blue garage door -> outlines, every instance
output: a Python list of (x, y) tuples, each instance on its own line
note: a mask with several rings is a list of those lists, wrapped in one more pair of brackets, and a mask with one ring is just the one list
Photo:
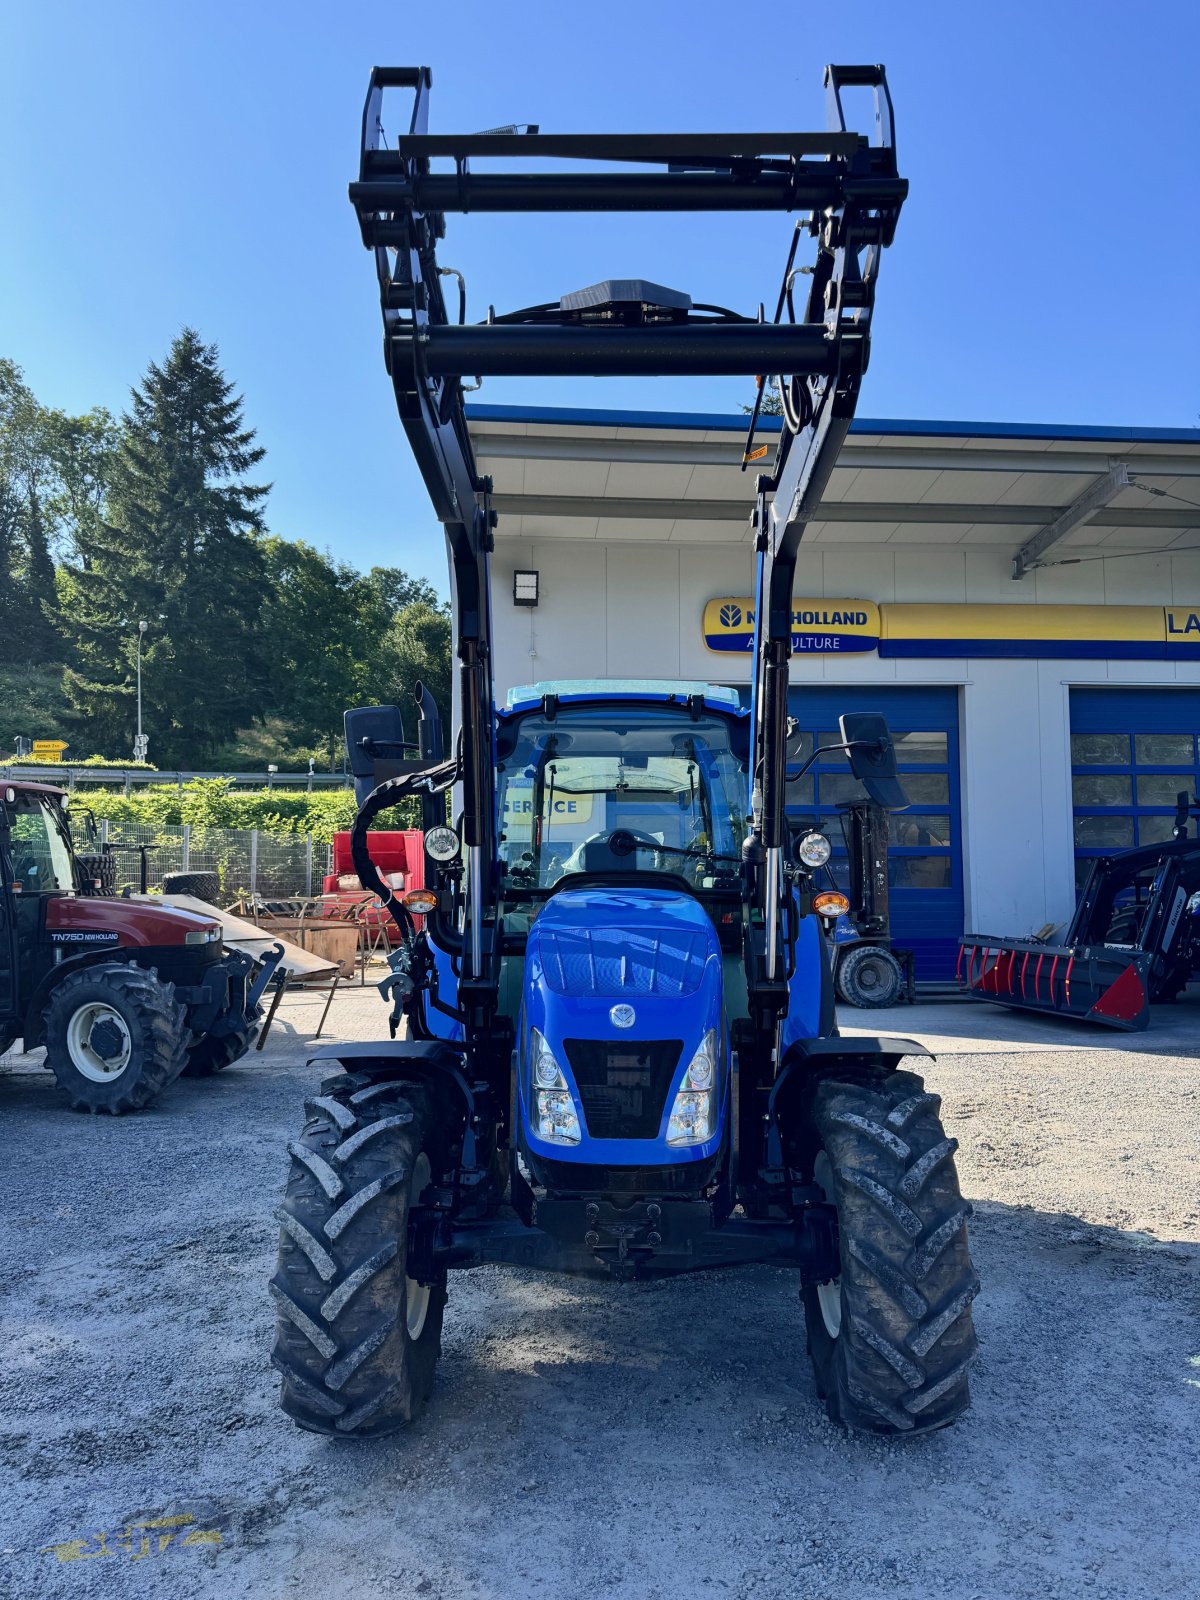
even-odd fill
[(1171, 838), (1177, 792), (1196, 793), (1200, 780), (1196, 735), (1200, 727), (1200, 689), (1072, 689), (1071, 693), (1071, 742), (1076, 880), (1081, 884), (1094, 858), (1136, 845), (1159, 842)]
[[(837, 716), (849, 711), (877, 711), (885, 714), (895, 739), (902, 780), (911, 803), (908, 809), (892, 816), (890, 853), (892, 930), (896, 946), (914, 950), (918, 980), (941, 981), (953, 978), (963, 920), (962, 866), (959, 785), (958, 689), (954, 688), (896, 689), (791, 687), (788, 705), (799, 726), (789, 748), (792, 767), (798, 766), (816, 747), (836, 741)], [(859, 797), (863, 791), (849, 773), (844, 755), (823, 756), (807, 775), (788, 783), (788, 811), (819, 824), (835, 844), (834, 872), (843, 886), (846, 881), (845, 856), (837, 809), (838, 802)]]

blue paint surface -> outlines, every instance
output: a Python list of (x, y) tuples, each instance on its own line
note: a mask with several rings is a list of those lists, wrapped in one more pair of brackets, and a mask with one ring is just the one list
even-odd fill
[[(565, 890), (551, 897), (533, 924), (527, 941), (523, 1013), (519, 1025), (518, 1116), (531, 1152), (556, 1162), (611, 1166), (683, 1165), (709, 1159), (720, 1148), (727, 1111), (728, 1052), (723, 1011), (721, 960), (715, 929), (701, 904), (686, 894), (669, 889), (614, 888)], [(681, 1046), (655, 1139), (596, 1139), (589, 1134), (582, 1098), (573, 1080), (565, 1044), (568, 1038), (635, 1046), (638, 1042), (677, 1040)], [(687, 1067), (710, 1029), (716, 1031), (720, 1050), (715, 1082), (717, 1102), (712, 1137), (702, 1145), (667, 1147), (665, 1137), (671, 1106)], [(530, 1028), (536, 1028), (553, 1052), (573, 1097), (582, 1132), (580, 1144), (567, 1145), (541, 1140), (532, 1129), (529, 1046)], [(617, 1005), (633, 1007), (633, 1025), (620, 1028), (610, 1014)]]

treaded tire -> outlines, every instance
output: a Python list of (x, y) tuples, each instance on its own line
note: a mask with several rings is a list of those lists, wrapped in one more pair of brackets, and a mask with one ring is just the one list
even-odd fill
[(165, 874), (163, 880), (163, 892), (167, 894), (186, 894), (210, 903), (214, 903), (220, 893), (220, 881), (217, 872), (202, 871)]
[[(914, 1073), (895, 1072), (870, 1084), (828, 1080), (816, 1084), (810, 1104), (811, 1143), (805, 1173), (821, 1182), (838, 1209), (841, 1266), (840, 1289), (826, 1288), (824, 1311), (816, 1285), (803, 1289), (809, 1347), (818, 1387), (832, 1419), (853, 1428), (892, 1435), (929, 1431), (950, 1424), (970, 1406), (967, 1371), (976, 1349), (970, 1304), (980, 1288), (969, 1254), (966, 1226), (971, 1207), (962, 1200), (952, 1157), (958, 1142), (946, 1138), (938, 1114), (940, 1102)], [(826, 1316), (841, 1324), (834, 1335)]]
[[(72, 1109), (117, 1115), (142, 1109), (179, 1075), (187, 1060), (186, 1008), (175, 997), (175, 985), (159, 979), (156, 970), (123, 963), (106, 963), (76, 971), (60, 981), (52, 991), (44, 1014), (47, 1062)], [(123, 1020), (129, 1034), (131, 1053), (126, 1068), (106, 1082), (95, 1082), (76, 1066), (67, 1037), (71, 1020), (84, 1007), (98, 1003), (112, 1008)]]
[(843, 953), (838, 963), (835, 982), (838, 994), (845, 1003), (864, 1009), (874, 1009), (892, 1006), (898, 1002), (904, 987), (904, 974), (900, 964), (890, 951), (878, 946), (857, 945)]
[[(116, 860), (111, 852), (106, 851), (99, 854), (81, 854), (76, 857), (84, 887), (82, 891), (85, 895), (96, 896), (113, 896), (116, 892)], [(93, 887), (98, 882), (99, 888)]]
[(341, 1077), (324, 1083), (321, 1094), (305, 1103), (310, 1117), (299, 1140), (290, 1143), (291, 1169), (282, 1208), (278, 1268), (269, 1287), (279, 1313), (272, 1362), (282, 1375), (281, 1407), (304, 1429), (333, 1436), (373, 1437), (388, 1434), (416, 1419), (433, 1389), (446, 1296), (445, 1280), (430, 1286), (423, 1322), (415, 1336), (409, 1330), (406, 1264), (410, 1188), (425, 1168), (417, 1166), (428, 1154), (429, 1113), (423, 1097), (409, 1085), (372, 1084), (362, 1077)]
[(260, 1030), (257, 1023), (248, 1030), (216, 1037), (204, 1036), (189, 1049), (187, 1060), (182, 1072), (184, 1077), (208, 1077), (216, 1074), (243, 1057), (255, 1041)]

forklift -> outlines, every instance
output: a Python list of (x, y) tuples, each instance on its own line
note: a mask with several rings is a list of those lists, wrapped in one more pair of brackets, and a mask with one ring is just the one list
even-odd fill
[[(950, 1424), (967, 1409), (976, 1291), (963, 1201), (937, 1098), (901, 1061), (928, 1053), (905, 1038), (838, 1036), (817, 877), (829, 841), (789, 840), (785, 812), (787, 708), (794, 564), (854, 414), (866, 364), (878, 272), (908, 188), (896, 169), (890, 96), (880, 66), (828, 67), (825, 134), (430, 135), (428, 68), (376, 68), (365, 103), (361, 168), (349, 194), (379, 279), (385, 358), (402, 422), (448, 542), (458, 663), (455, 737), (444, 741), (431, 701), (419, 704), (415, 746), (397, 706), (349, 710), (345, 738), (361, 806), (350, 839), (356, 872), (393, 915), (401, 938), (381, 988), (391, 1003), (391, 1040), (331, 1046), (314, 1059), (329, 1068), (292, 1143), (274, 1280), (282, 1408), (303, 1428), (332, 1436), (375, 1437), (411, 1423), (430, 1399), (451, 1276), (485, 1262), (629, 1278), (762, 1262), (797, 1272), (817, 1390), (838, 1423), (879, 1434), (910, 1436)], [(772, 463), (754, 482), (755, 660), (751, 705), (705, 683), (551, 681), (514, 689), (495, 705), (489, 575), (497, 515), (474, 459), (463, 393), (483, 376), (526, 375), (776, 375), (785, 417)], [(773, 316), (736, 313), (642, 279), (609, 279), (547, 303), (467, 323), (461, 279), (456, 317), (448, 313), (437, 251), (449, 213), (605, 212), (797, 212)], [(386, 884), (369, 856), (371, 822), (414, 794), (423, 802), (426, 887), (404, 894)], [(835, 748), (880, 807), (905, 804), (885, 719), (864, 713), (841, 717)], [(875, 115), (870, 139), (847, 129), (844, 90), (869, 91)], [(765, 459), (751, 415), (744, 462)], [(397, 90), (410, 97), (405, 118), (383, 104)]]

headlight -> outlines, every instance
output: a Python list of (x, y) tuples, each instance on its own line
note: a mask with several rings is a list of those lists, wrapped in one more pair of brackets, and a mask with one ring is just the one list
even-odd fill
[(424, 838), (424, 847), (426, 852), (433, 860), (443, 863), (452, 860), (460, 852), (460, 840), (455, 830), (447, 826), (438, 826), (426, 831)]
[(686, 1070), (673, 1104), (667, 1128), (667, 1145), (676, 1146), (704, 1143), (711, 1137), (714, 1125), (714, 1086), (718, 1052), (716, 1030), (709, 1030)]
[(217, 941), (221, 936), (219, 927), (200, 930), (189, 930), (185, 932), (184, 941), (186, 945), (205, 945)]
[(534, 1130), (539, 1137), (550, 1142), (564, 1144), (578, 1144), (581, 1139), (581, 1128), (570, 1091), (555, 1057), (544, 1039), (535, 1028), (530, 1034), (532, 1092), (535, 1099), (535, 1117)]
[(823, 865), (829, 860), (832, 847), (827, 837), (819, 832), (814, 831), (805, 835), (801, 840), (798, 847), (798, 855), (803, 864), (811, 868), (816, 868)]

